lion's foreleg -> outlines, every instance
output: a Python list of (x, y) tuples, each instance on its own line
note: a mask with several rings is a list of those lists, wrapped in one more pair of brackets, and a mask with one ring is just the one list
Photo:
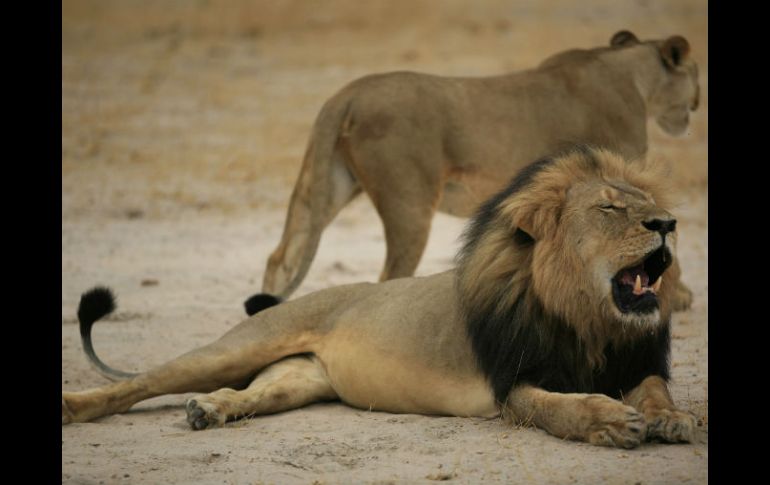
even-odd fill
[(323, 368), (314, 358), (302, 356), (284, 359), (264, 369), (246, 389), (240, 391), (224, 388), (209, 394), (196, 396), (187, 401), (187, 422), (196, 430), (222, 425), (227, 421), (256, 415), (269, 414), (297, 408), (314, 402), (337, 399), (337, 395), (331, 386)]
[(674, 404), (665, 382), (660, 376), (648, 376), (640, 385), (635, 388), (624, 398), (624, 402), (634, 407), (644, 415), (647, 426), (647, 440), (656, 438), (671, 442), (693, 442), (696, 425), (696, 420), (691, 414), (678, 410)]
[(504, 415), (515, 423), (522, 425), (535, 425), (560, 438), (582, 440), (596, 445), (632, 448), (639, 445), (645, 434), (645, 425), (643, 416), (635, 409), (605, 395), (597, 394), (557, 393), (526, 385), (516, 387), (511, 391), (503, 408)]

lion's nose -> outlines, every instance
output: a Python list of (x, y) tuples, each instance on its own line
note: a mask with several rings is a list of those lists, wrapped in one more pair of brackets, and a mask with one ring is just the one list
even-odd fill
[(642, 225), (649, 230), (659, 232), (663, 236), (671, 232), (675, 231), (676, 221), (675, 219), (669, 219), (665, 220), (661, 219), (653, 219), (651, 220), (642, 222)]

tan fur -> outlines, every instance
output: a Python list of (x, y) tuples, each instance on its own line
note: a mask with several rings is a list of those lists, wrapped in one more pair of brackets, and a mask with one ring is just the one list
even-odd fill
[(526, 385), (517, 387), (510, 395), (505, 412), (505, 417), (515, 423), (526, 423), (542, 428), (554, 435), (566, 439), (576, 439), (602, 446), (616, 446), (631, 448), (638, 446), (645, 438), (645, 425), (644, 416), (633, 407), (603, 395), (595, 394), (560, 393), (549, 392)]
[[(689, 58), (689, 44), (681, 37), (641, 42), (631, 33), (623, 30), (612, 37), (610, 46), (584, 50), (574, 49), (551, 56), (534, 69), (486, 78), (450, 78), (410, 72), (381, 73), (355, 80), (326, 102), (317, 118), (291, 200), (282, 239), (268, 261), (261, 290), (286, 299), (301, 283), (317, 250), (322, 231), (351, 199), (363, 191), (369, 195), (383, 222), (388, 253), (379, 281), (413, 275), (427, 242), (432, 218), (436, 210), (463, 217), (470, 216), (478, 204), (497, 191), (525, 164), (556, 151), (564, 143), (576, 142), (612, 147), (626, 158), (636, 158), (647, 152), (647, 118), (654, 118), (667, 133), (678, 134), (687, 129), (689, 110), (698, 106), (697, 65)], [(682, 285), (676, 309), (688, 308), (692, 294)]]
[[(487, 377), (482, 372), (468, 336), (465, 310), (483, 302), (505, 306), (524, 291), (572, 325), (583, 343), (579, 349), (593, 365), (601, 365), (601, 349), (609, 342), (630, 339), (663, 323), (671, 311), (666, 299), (673, 287), (663, 281), (659, 314), (626, 322), (621, 318), (606, 291), (607, 280), (660, 244), (660, 235), (640, 225), (650, 217), (670, 217), (662, 205), (667, 193), (660, 184), (659, 167), (643, 162), (628, 162), (605, 150), (590, 150), (560, 157), (533, 177), (531, 184), (502, 202), (504, 208), (455, 270), (420, 278), (401, 278), (377, 284), (364, 283), (330, 288), (267, 309), (239, 324), (217, 341), (124, 382), (81, 392), (62, 393), (62, 423), (79, 422), (122, 411), (139, 401), (165, 393), (203, 392), (186, 403), (187, 419), (194, 430), (217, 426), (238, 418), (287, 410), (320, 400), (339, 399), (355, 407), (393, 412), (493, 417), (501, 413), (516, 422), (540, 426), (558, 437), (583, 440), (594, 444), (633, 447), (646, 438), (661, 438), (671, 441), (692, 440), (693, 423), (673, 405), (662, 380), (651, 375), (628, 395), (625, 404), (600, 394), (558, 394), (524, 384), (514, 386), (505, 402), (497, 402)], [(525, 226), (535, 237), (534, 249), (526, 251), (511, 243), (512, 232)], [(612, 214), (601, 208), (609, 203), (624, 210)], [(672, 233), (666, 242), (675, 253)]]
[(639, 410), (644, 415), (647, 426), (647, 439), (656, 438), (671, 442), (689, 442), (693, 441), (696, 428), (696, 421), (694, 416), (690, 413), (677, 410), (669, 393), (666, 382), (658, 376), (651, 376), (646, 379), (624, 399), (624, 402)]

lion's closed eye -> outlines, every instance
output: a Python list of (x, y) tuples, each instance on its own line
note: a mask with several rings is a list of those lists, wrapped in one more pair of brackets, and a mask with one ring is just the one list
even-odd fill
[(597, 207), (604, 212), (625, 211), (627, 207), (622, 207), (611, 203), (603, 203)]

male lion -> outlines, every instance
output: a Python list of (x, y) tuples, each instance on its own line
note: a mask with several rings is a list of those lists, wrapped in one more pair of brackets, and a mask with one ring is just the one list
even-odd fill
[[(264, 276), (261, 299), (245, 303), (250, 315), (261, 309), (260, 300), (269, 303), (286, 299), (302, 282), (316, 252), (322, 231), (345, 205), (364, 190), (368, 194), (383, 221), (388, 255), (379, 281), (413, 275), (427, 243), (432, 218), (436, 210), (467, 218), (483, 200), (495, 193), (525, 164), (561, 149), (563, 143), (583, 143), (609, 147), (630, 160), (643, 155), (647, 149), (646, 118), (653, 117), (665, 132), (678, 136), (688, 127), (689, 111), (697, 109), (699, 94), (696, 63), (689, 57), (689, 42), (680, 36), (641, 42), (629, 31), (621, 31), (612, 36), (609, 47), (569, 50), (549, 57), (536, 68), (495, 77), (473, 78), (450, 78), (410, 72), (398, 72), (368, 76), (352, 82), (325, 103), (316, 120), (289, 207), (281, 242), (270, 256)], [(691, 292), (678, 282), (674, 310), (689, 308)]]
[[(508, 187), (482, 206), (467, 230), (457, 269), (426, 277), (403, 278), (375, 284), (362, 283), (326, 289), (265, 310), (234, 327), (220, 339), (147, 372), (102, 388), (62, 394), (62, 423), (79, 422), (126, 410), (139, 401), (165, 393), (208, 392), (186, 401), (187, 422), (196, 430), (216, 426), (240, 417), (279, 412), (323, 400), (339, 399), (355, 407), (393, 412), (489, 417), (501, 414), (518, 423), (532, 423), (559, 437), (584, 440), (597, 445), (635, 447), (644, 439), (691, 442), (695, 428), (694, 416), (676, 409), (668, 391), (671, 305), (676, 222), (666, 208), (657, 165), (627, 161), (608, 151), (584, 147), (554, 158), (544, 159), (523, 170)], [(78, 313), (84, 342), (91, 360), (109, 377), (115, 372), (97, 359), (90, 346), (90, 325), (114, 308), (109, 290), (97, 289), (83, 296)]]

